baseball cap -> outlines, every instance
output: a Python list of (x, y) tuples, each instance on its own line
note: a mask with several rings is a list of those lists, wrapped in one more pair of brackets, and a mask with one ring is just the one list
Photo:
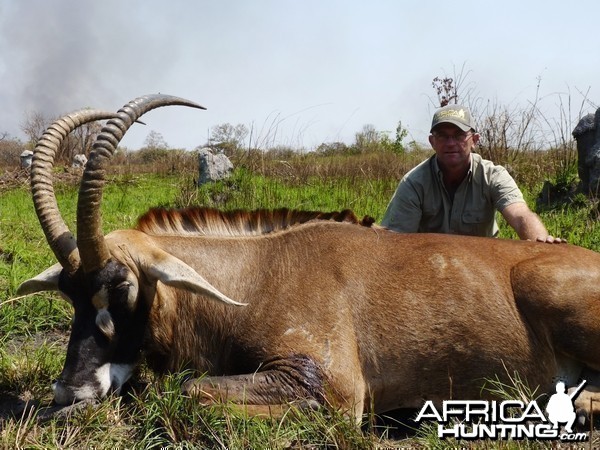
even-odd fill
[(469, 108), (456, 104), (445, 106), (437, 110), (433, 117), (430, 133), (438, 125), (442, 123), (449, 123), (455, 125), (465, 132), (471, 129), (475, 130), (475, 127)]

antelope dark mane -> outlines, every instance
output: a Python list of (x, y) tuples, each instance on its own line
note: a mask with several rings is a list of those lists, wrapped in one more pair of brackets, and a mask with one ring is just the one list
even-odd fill
[(279, 231), (314, 220), (344, 222), (370, 227), (375, 220), (370, 217), (366, 216), (360, 221), (351, 210), (344, 210), (340, 212), (328, 212), (291, 210), (284, 208), (272, 210), (263, 209), (252, 211), (239, 210), (226, 212), (211, 208), (195, 207), (182, 209), (152, 208), (138, 219), (136, 229), (150, 235), (191, 235), (214, 236), (249, 236), (266, 234)]

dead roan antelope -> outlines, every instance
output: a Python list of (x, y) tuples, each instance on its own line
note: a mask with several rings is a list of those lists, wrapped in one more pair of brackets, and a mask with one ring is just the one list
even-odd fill
[[(126, 131), (143, 113), (165, 105), (201, 106), (176, 97), (154, 94), (133, 100), (115, 114), (92, 110), (79, 111), (54, 122), (38, 143), (32, 165), (32, 191), (37, 215), (58, 263), (20, 286), (19, 294), (59, 290), (74, 306), (74, 316), (64, 369), (54, 387), (55, 403), (67, 404), (119, 392), (143, 357), (157, 374), (189, 368), (199, 376), (186, 381), (182, 390), (204, 403), (230, 401), (258, 414), (282, 409), (291, 404), (336, 407), (359, 420), (366, 411), (379, 413), (398, 408), (420, 408), (426, 400), (475, 399), (491, 395), (480, 387), (489, 379), (507, 380), (516, 372), (530, 386), (551, 393), (558, 379), (573, 387), (585, 376), (588, 399), (581, 407), (588, 408), (600, 382), (600, 260), (598, 253), (571, 245), (554, 246), (531, 242), (429, 234), (400, 234), (374, 226), (362, 226), (345, 216), (282, 211), (228, 214), (202, 209), (173, 210), (153, 209), (141, 217), (136, 228), (102, 234), (100, 210), (106, 165)], [(76, 240), (60, 216), (53, 189), (52, 172), (55, 152), (64, 136), (81, 124), (98, 119), (109, 119), (95, 142), (79, 188)]]

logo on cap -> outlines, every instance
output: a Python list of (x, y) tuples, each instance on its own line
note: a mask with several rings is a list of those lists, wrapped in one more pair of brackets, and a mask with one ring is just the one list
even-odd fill
[(436, 111), (433, 117), (431, 129), (433, 129), (437, 125), (444, 122), (448, 122), (457, 126), (464, 131), (471, 129), (476, 130), (472, 120), (471, 114), (468, 108), (460, 105), (448, 105)]
[(435, 120), (438, 121), (442, 119), (446, 119), (450, 117), (454, 117), (459, 119), (461, 120), (465, 120), (465, 113), (464, 109), (454, 110), (456, 109), (451, 109), (447, 110), (439, 111), (436, 115), (436, 116)]

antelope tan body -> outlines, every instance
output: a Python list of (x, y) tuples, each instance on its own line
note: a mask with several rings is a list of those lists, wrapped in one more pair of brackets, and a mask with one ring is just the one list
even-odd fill
[[(488, 396), (481, 388), (487, 378), (505, 380), (516, 372), (530, 385), (551, 393), (557, 380), (573, 387), (585, 375), (590, 397), (600, 385), (600, 352), (600, 255), (571, 245), (551, 246), (538, 243), (428, 234), (401, 235), (378, 227), (360, 226), (351, 214), (327, 215), (284, 211), (226, 214), (200, 208), (181, 211), (152, 210), (142, 217), (136, 229), (102, 235), (99, 211), (105, 164), (128, 127), (146, 110), (167, 104), (199, 106), (177, 98), (152, 96), (132, 101), (116, 114), (85, 114), (85, 120), (112, 117), (97, 140), (85, 170), (79, 195), (77, 241), (59, 216), (50, 181), (54, 148), (60, 143), (39, 144), (33, 162), (32, 190), (40, 221), (59, 263), (21, 286), (20, 293), (59, 289), (73, 304), (75, 313), (65, 366), (55, 388), (55, 401), (65, 403), (97, 397), (119, 390), (143, 355), (159, 374), (188, 368), (206, 376), (187, 380), (183, 389), (205, 402), (228, 400), (248, 406), (251, 411), (267, 412), (295, 401), (303, 405), (331, 404), (359, 418), (370, 407), (377, 413), (400, 407), (421, 407), (426, 400), (473, 399)], [(75, 120), (59, 132), (64, 136), (80, 122)]]
[[(400, 407), (421, 407), (425, 400), (480, 399), (484, 380), (518, 373), (529, 385), (550, 393), (559, 379), (576, 386), (585, 368), (600, 370), (600, 325), (596, 319), (600, 314), (600, 269), (600, 258), (596, 253), (573, 246), (554, 246), (524, 242), (425, 234), (404, 235), (377, 228), (367, 228), (348, 223), (316, 221), (264, 236), (149, 236), (133, 231), (111, 233), (108, 240), (118, 246), (117, 259), (125, 252), (141, 256), (148, 245), (156, 245), (188, 264), (222, 293), (248, 306), (234, 307), (200, 296), (191, 296), (152, 282), (142, 289), (142, 297), (152, 302), (144, 348), (158, 371), (190, 367), (219, 378), (189, 384), (218, 397), (256, 405), (271, 405), (304, 398), (326, 399), (359, 415), (371, 404), (377, 413)], [(140, 271), (140, 262), (131, 270)]]

